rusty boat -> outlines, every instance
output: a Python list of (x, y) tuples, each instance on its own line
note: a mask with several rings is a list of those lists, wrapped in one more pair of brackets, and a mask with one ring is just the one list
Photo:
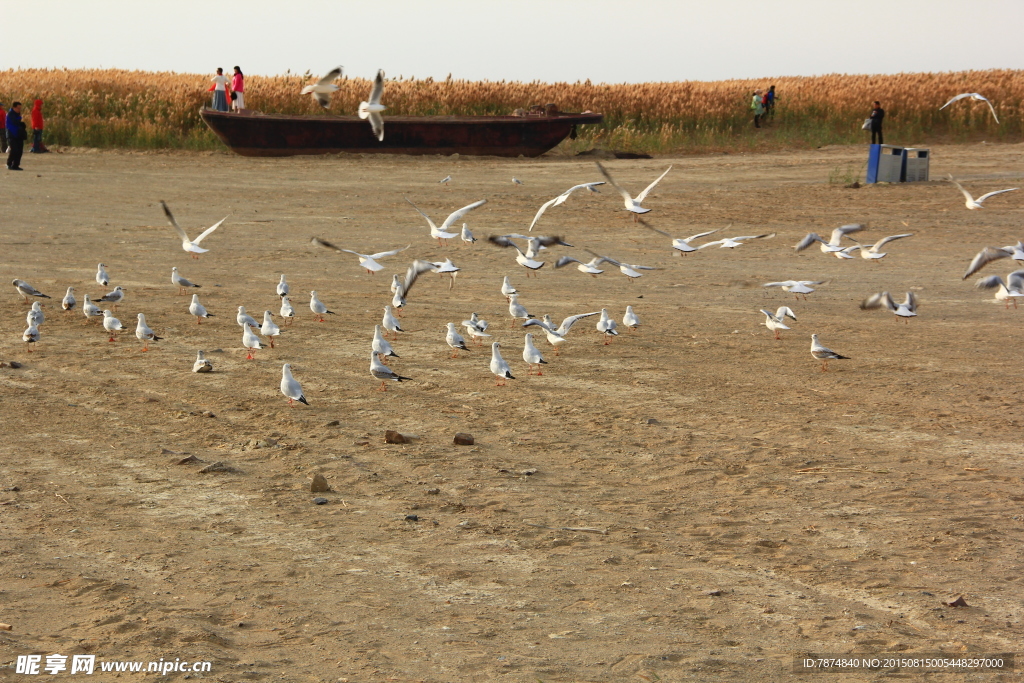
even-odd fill
[(328, 154), (341, 152), (358, 153), (422, 155), (488, 155), (512, 157), (536, 157), (550, 150), (567, 137), (575, 138), (577, 125), (601, 123), (603, 116), (598, 113), (564, 113), (550, 108), (546, 111), (503, 116), (385, 116), (384, 139), (380, 141), (373, 135), (370, 123), (356, 116), (264, 114), (250, 109), (236, 114), (203, 108), (201, 117), (216, 135), (232, 150), (240, 155), (261, 157)]

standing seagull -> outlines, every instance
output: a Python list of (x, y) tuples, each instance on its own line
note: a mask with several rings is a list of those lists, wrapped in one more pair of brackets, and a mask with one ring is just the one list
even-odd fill
[(508, 276), (505, 276), (501, 288), (501, 293), (505, 296), (507, 301), (513, 295), (518, 294), (518, 291), (511, 284), (509, 280)]
[(113, 290), (95, 301), (101, 302), (112, 303), (114, 310), (116, 310), (118, 304), (124, 299), (124, 289), (120, 286), (116, 286)]
[(193, 373), (208, 373), (213, 371), (213, 365), (210, 360), (206, 359), (204, 351), (200, 350), (199, 349), (196, 360), (193, 365), (192, 370)]
[(30, 326), (34, 325), (38, 326), (45, 322), (45, 316), (42, 310), (41, 304), (37, 301), (33, 302), (32, 306), (27, 315), (27, 324)]
[(601, 316), (596, 325), (597, 331), (603, 333), (606, 337), (604, 344), (606, 345), (610, 343), (612, 336), (618, 336), (616, 321), (609, 316), (607, 309), (601, 309)]
[(600, 193), (595, 187), (606, 183), (602, 182), (596, 182), (580, 184), (572, 187), (558, 196), (545, 203), (540, 207), (531, 224), (528, 231), (532, 231), (538, 221), (549, 207), (562, 205), (576, 191), (584, 188), (593, 193)]
[(489, 366), (490, 370), (497, 378), (495, 384), (497, 386), (505, 386), (505, 379), (515, 379), (510, 370), (510, 366), (502, 357), (499, 350), (501, 345), (497, 341), (492, 344), (492, 357)]
[(385, 268), (376, 261), (388, 256), (392, 256), (407, 250), (412, 245), (408, 245), (404, 248), (397, 249), (367, 255), (352, 250), (340, 248), (327, 241), (317, 238), (313, 238), (312, 243), (338, 252), (342, 252), (352, 254), (357, 256), (361, 266), (366, 269), (367, 273), (372, 274)]
[(274, 323), (271, 319), (273, 315), (268, 309), (264, 314), (263, 322), (260, 328), (261, 335), (269, 339), (271, 348), (275, 348), (274, 339), (275, 336), (279, 336), (281, 332), (280, 327)]
[(202, 286), (191, 282), (180, 275), (178, 271), (177, 267), (172, 267), (171, 282), (179, 287), (179, 295), (184, 294), (188, 288), (199, 288)]
[(517, 319), (531, 319), (535, 317), (534, 315), (530, 314), (524, 306), (518, 303), (518, 294), (513, 294), (508, 297), (509, 305), (509, 312), (512, 317), (512, 319), (510, 327), (514, 327)]
[(430, 217), (417, 207), (412, 201), (405, 197), (406, 201), (419, 213), (425, 218), (430, 228), (430, 233), (431, 237), (437, 239), (439, 244), (444, 240), (459, 237), (459, 233), (448, 232), (449, 227), (464, 216), (469, 212), (485, 204), (488, 200), (481, 200), (461, 208), (451, 213), (442, 224), (439, 229), (435, 224)]
[(317, 293), (315, 290), (311, 292), (311, 297), (309, 306), (311, 310), (317, 318), (319, 322), (324, 322), (323, 314), (335, 314), (334, 312), (329, 310), (317, 297)]
[(200, 254), (208, 252), (209, 250), (199, 247), (199, 243), (218, 228), (226, 219), (226, 217), (201, 233), (195, 240), (190, 240), (185, 232), (176, 222), (171, 212), (165, 202), (161, 201), (164, 213), (172, 227), (176, 230), (182, 241), (182, 248), (194, 258), (198, 258)]
[(523, 186), (524, 184), (522, 181), (517, 178), (513, 176), (512, 179), (513, 184), (517, 186)]
[(109, 277), (105, 269), (105, 264), (99, 263), (97, 267), (97, 272), (95, 278), (98, 284), (102, 286), (107, 286), (109, 283)]
[(364, 120), (368, 118), (371, 124), (373, 134), (379, 141), (383, 141), (384, 134), (382, 112), (386, 110), (386, 107), (380, 103), (384, 87), (384, 71), (379, 69), (374, 81), (369, 100), (360, 103), (358, 110), (359, 117)]
[(460, 235), (461, 238), (464, 243), (471, 244), (475, 243), (477, 240), (469, 229), (466, 223), (463, 223)]
[(396, 341), (398, 337), (398, 332), (404, 332), (397, 318), (392, 314), (392, 310), (390, 306), (385, 306), (382, 321), (382, 327), (393, 334)]
[(62, 309), (66, 311), (72, 311), (77, 305), (77, 301), (74, 295), (74, 287), (68, 287), (66, 294), (62, 301)]
[(909, 322), (908, 318), (917, 316), (916, 309), (918, 304), (916, 296), (911, 292), (906, 292), (906, 297), (904, 302), (900, 304), (895, 303), (888, 291), (874, 294), (863, 301), (860, 305), (861, 310), (869, 310), (884, 307), (891, 312), (900, 318), (904, 318), (905, 322)]
[(103, 312), (101, 308), (95, 305), (90, 299), (89, 295), (85, 295), (83, 306), (83, 313), (87, 319), (93, 317), (99, 317), (103, 316)]
[(238, 306), (236, 317), (236, 323), (240, 326), (254, 327), (259, 328), (260, 324), (257, 320), (247, 313), (244, 306)]
[(247, 349), (248, 352), (246, 358), (250, 360), (255, 359), (254, 352), (262, 349), (263, 348), (257, 335), (254, 333), (249, 325), (242, 325), (243, 333), (242, 341), (243, 347)]
[(33, 296), (41, 298), (51, 298), (50, 296), (43, 294), (37, 290), (28, 283), (19, 279), (15, 279), (12, 283), (20, 295), (27, 301), (30, 296)]
[(626, 309), (623, 320), (623, 325), (630, 329), (631, 331), (635, 331), (641, 324), (639, 317), (635, 313), (631, 305), (628, 305)]
[(288, 403), (290, 405), (297, 401), (309, 406), (309, 404), (303, 393), (300, 383), (293, 377), (290, 364), (285, 363), (282, 368), (282, 379), (280, 385), (280, 389), (282, 394), (289, 399)]
[(849, 359), (849, 357), (843, 356), (822, 345), (819, 341), (817, 334), (811, 334), (811, 347), (810, 351), (813, 358), (822, 361), (822, 373), (828, 370), (828, 361), (836, 359)]
[(999, 124), (999, 121), (995, 111), (990, 101), (983, 96), (977, 93), (963, 93), (954, 97), (941, 107), (940, 106), (940, 111), (951, 104), (965, 98), (969, 98), (975, 101), (982, 101), (987, 104), (997, 124)]
[(191, 302), (189, 306), (189, 313), (197, 318), (197, 325), (200, 324), (203, 318), (213, 317), (213, 315), (208, 313), (205, 307), (200, 303), (198, 295), (194, 294)]
[(394, 352), (390, 344), (384, 337), (381, 330), (381, 325), (377, 324), (375, 328), (374, 334), (371, 346), (374, 351), (378, 354), (382, 362), (388, 357), (394, 357), (399, 358), (398, 354)]
[(279, 313), (286, 321), (286, 325), (290, 325), (295, 317), (295, 311), (288, 296), (283, 296), (281, 300), (281, 307)]
[(148, 351), (148, 344), (152, 341), (160, 341), (162, 338), (156, 335), (152, 329), (147, 326), (144, 313), (137, 313), (137, 325), (135, 333), (137, 338), (145, 343), (142, 352)]
[(288, 295), (290, 291), (290, 287), (286, 281), (284, 274), (281, 274), (279, 283), (276, 288), (277, 295), (280, 297), (284, 297)]
[(124, 329), (120, 321), (113, 316), (110, 310), (103, 310), (103, 327), (110, 335), (108, 342), (116, 342), (116, 333)]
[(342, 67), (340, 66), (332, 70), (315, 84), (304, 86), (300, 94), (311, 94), (314, 101), (326, 110), (330, 107), (330, 95), (339, 90), (338, 86), (333, 84), (333, 81), (341, 77), (342, 73)]
[(650, 209), (643, 208), (641, 205), (648, 195), (654, 188), (668, 173), (672, 169), (672, 165), (660, 176), (648, 186), (634, 199), (628, 192), (618, 185), (603, 166), (599, 162), (595, 162), (600, 172), (606, 179), (623, 197), (625, 209), (634, 214), (634, 221), (637, 220), (637, 215), (647, 213)]
[(371, 350), (370, 359), (370, 374), (375, 378), (381, 380), (380, 391), (386, 391), (386, 381), (390, 380), (398, 382), (413, 379), (407, 377), (401, 376), (389, 367), (381, 363), (378, 359), (376, 351)]
[(438, 180), (438, 184), (442, 184), (446, 186), (452, 181), (452, 175), (448, 175), (443, 179), (439, 181)]
[(27, 352), (32, 352), (31, 344), (38, 342), (40, 338), (40, 333), (37, 325), (30, 324), (27, 329), (23, 332), (22, 339), (26, 344)]
[[(525, 338), (523, 354), (524, 361), (530, 365), (529, 375), (534, 375), (541, 376), (542, 372), (539, 367), (540, 364), (547, 364), (539, 350), (535, 346), (533, 342), (533, 333), (526, 333)], [(536, 372), (534, 371), (536, 365)]]
[(953, 183), (961, 192), (965, 198), (965, 206), (970, 210), (983, 209), (982, 203), (989, 197), (1003, 193), (1017, 190), (1020, 188), (1011, 188), (990, 192), (983, 195), (976, 199), (968, 192), (964, 189), (962, 185), (953, 179), (952, 175), (949, 175), (949, 182)]
[(455, 324), (449, 321), (447, 324), (446, 342), (453, 350), (453, 354), (450, 358), (458, 358), (458, 350), (469, 350), (465, 343), (464, 338), (457, 332)]
[(766, 320), (763, 324), (770, 330), (774, 332), (774, 338), (781, 341), (780, 330), (791, 330), (784, 321), (787, 316), (795, 321), (798, 320), (792, 310), (786, 306), (782, 306), (777, 309), (775, 314), (761, 308), (760, 312), (766, 315)]

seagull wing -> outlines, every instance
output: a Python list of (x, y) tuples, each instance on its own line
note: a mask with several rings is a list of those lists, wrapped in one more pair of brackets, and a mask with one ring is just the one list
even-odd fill
[(403, 197), (412, 207), (426, 219), (429, 225), (432, 230), (437, 231), (437, 227), (431, 219), (431, 218), (421, 210), (412, 202), (407, 197)]
[(830, 237), (829, 246), (839, 246), (843, 236), (863, 230), (866, 227), (862, 224), (847, 224), (833, 230)]
[(766, 287), (784, 287), (791, 286), (797, 284), (797, 282), (791, 280), (789, 281), (776, 282), (766, 283), (762, 286)]
[(595, 182), (581, 184), (574, 186), (555, 198), (555, 205), (561, 205), (576, 191), (585, 188), (594, 191), (593, 188), (599, 185), (605, 184), (604, 180), (603, 181)]
[[(771, 233), (767, 234), (764, 234), (752, 236), (741, 236), (730, 238), (735, 241), (756, 239), (765, 238), (770, 238), (774, 237), (777, 233)], [(706, 246), (705, 244), (701, 246)]]
[(409, 291), (418, 278), (422, 273), (430, 271), (436, 267), (432, 262), (417, 259), (413, 261), (407, 269), (405, 278), (402, 287), (402, 297), (408, 296)]
[(794, 249), (798, 252), (802, 251), (816, 242), (826, 243), (817, 233), (811, 232), (806, 235), (802, 240), (795, 245)]
[(355, 254), (362, 257), (364, 255), (350, 250), (342, 249), (327, 241), (316, 237), (312, 237), (311, 242), (312, 244), (339, 252), (345, 252)]
[(962, 185), (959, 182), (955, 181), (951, 175), (949, 175), (949, 182), (953, 183), (961, 192), (965, 198), (969, 201), (974, 201), (974, 199), (970, 193), (964, 189)]
[(721, 244), (725, 241), (723, 240), (718, 240), (716, 241), (708, 242), (698, 246), (697, 249), (702, 249), (713, 245), (717, 245)]
[(775, 316), (780, 322), (787, 316), (795, 321), (797, 320), (796, 316), (790, 308), (786, 306), (782, 306), (777, 309)]
[(981, 99), (987, 103), (990, 110), (994, 118), (996, 123), (999, 124), (999, 121), (993, 106), (990, 101), (983, 97)]
[(447, 228), (455, 222), (462, 219), (468, 212), (481, 206), (487, 202), (487, 200), (481, 200), (461, 208), (450, 214), (441, 227), (442, 231), (447, 230)]
[(164, 201), (161, 200), (161, 204), (166, 217), (171, 225), (177, 232), (181, 238), (185, 243), (191, 242), (184, 230), (177, 224), (170, 210)]
[(986, 200), (988, 198), (992, 196), (1007, 192), (1014, 191), (1018, 190), (1020, 188), (1011, 188), (990, 192), (985, 194), (975, 200), (979, 204)]
[(962, 279), (964, 279), (981, 270), (984, 266), (993, 261), (1003, 258), (1011, 256), (1012, 252), (1002, 249), (990, 247), (986, 247), (973, 258), (969, 266)]
[(1018, 270), (1009, 274), (1007, 279), (1008, 283), (1007, 287), (1008, 289), (1020, 292), (1024, 292), (1024, 270)]
[(655, 227), (649, 223), (644, 219), (638, 217), (638, 222), (644, 227), (666, 237), (671, 237), (670, 234)]
[(313, 92), (312, 95), (313, 99), (324, 109), (329, 109), (330, 105), (330, 100), (328, 95), (324, 93)]
[(384, 71), (379, 69), (375, 78), (369, 99), (369, 104), (375, 104), (379, 105), (383, 93), (384, 85)]
[(576, 258), (569, 256), (561, 256), (554, 264), (554, 268), (558, 269), (567, 265), (572, 262), (579, 263), (583, 263)]
[(941, 110), (953, 103), (962, 99), (966, 97), (970, 97), (974, 94), (970, 93), (964, 93), (956, 96), (951, 99), (939, 109)]
[(548, 201), (543, 204), (539, 209), (529, 227), (528, 231), (532, 231), (537, 222), (547, 209), (560, 202), (559, 201), (563, 196), (567, 197), (569, 195), (565, 194)]
[(721, 230), (721, 228), (713, 230), (696, 234), (683, 240), (684, 242), (688, 243), (693, 240), (706, 236), (713, 234)]
[(888, 296), (888, 292), (882, 292), (873, 294), (867, 298), (859, 305), (862, 310), (870, 310), (879, 308), (885, 305), (885, 298)]
[(373, 134), (379, 141), (383, 141), (384, 133), (384, 123), (382, 115), (378, 112), (369, 112), (368, 117), (369, 121), (371, 124)]
[(616, 183), (600, 162), (595, 162), (600, 172), (606, 179), (609, 184), (610, 184), (621, 194), (628, 204), (632, 204), (633, 200), (629, 193)]
[(890, 242), (899, 239), (912, 236), (914, 235), (911, 233), (906, 233), (904, 234), (895, 235), (891, 236), (887, 236), (881, 239), (873, 245), (870, 249), (870, 251), (877, 253), (881, 247)]
[(336, 79), (341, 77), (342, 73), (342, 67), (340, 66), (334, 69), (320, 79), (317, 83), (318, 86), (325, 86), (330, 84)]
[(205, 237), (209, 235), (213, 232), (226, 220), (227, 216), (226, 217), (209, 228), (203, 232), (193, 240), (192, 239), (193, 243), (198, 245)]
[(672, 170), (673, 166), (671, 166), (660, 176), (642, 191), (635, 199), (636, 203), (642, 203), (647, 196), (664, 177)]
[(523, 323), (521, 327), (527, 327), (533, 325), (539, 326), (548, 331), (554, 332), (555, 330), (545, 322), (539, 319), (533, 318), (535, 319), (530, 319)]
[(907, 292), (906, 297), (902, 305), (910, 311), (915, 313), (918, 305), (918, 300), (916, 296), (913, 292)]
[(593, 312), (566, 317), (555, 331), (558, 335), (565, 336), (573, 325), (580, 319), (596, 315), (597, 315), (601, 312)]
[(982, 289), (993, 289), (1005, 284), (1001, 276), (995, 275), (979, 279), (976, 283), (975, 287)]
[[(381, 252), (370, 255), (369, 258), (376, 260), (377, 259), (395, 255), (404, 251), (408, 249), (412, 245), (407, 245), (407, 247), (384, 252)], [(354, 251), (349, 253), (355, 253)]]

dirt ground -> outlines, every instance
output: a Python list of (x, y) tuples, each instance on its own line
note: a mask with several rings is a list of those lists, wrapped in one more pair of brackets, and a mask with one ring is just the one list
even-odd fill
[[(133, 680), (145, 674), (99, 674), (100, 661), (209, 661), (209, 673), (168, 673), (168, 679), (231, 681), (531, 681), (779, 680), (795, 677), (794, 658), (810, 653), (1002, 653), (1022, 650), (1022, 325), (1024, 310), (1008, 309), (961, 277), (973, 253), (1024, 238), (1024, 191), (992, 198), (983, 211), (968, 211), (955, 187), (939, 182), (845, 188), (828, 177), (865, 164), (863, 146), (802, 152), (606, 162), (614, 176), (636, 193), (671, 163), (675, 167), (647, 201), (651, 223), (677, 237), (732, 224), (716, 237), (778, 232), (775, 239), (678, 256), (666, 238), (631, 223), (614, 191), (577, 195), (545, 215), (535, 232), (561, 235), (576, 248), (554, 247), (536, 279), (487, 241), (438, 247), (403, 194), (439, 221), (457, 207), (487, 199), (466, 221), (477, 236), (526, 230), (537, 206), (574, 184), (601, 179), (590, 159), (358, 158), (247, 159), (235, 156), (72, 151), (24, 158), (25, 173), (2, 175), (2, 279), (22, 278), (53, 297), (32, 354), (20, 340), (27, 306), (8, 283), (0, 302), (0, 359), (24, 365), (0, 370), (0, 623), (0, 681), (35, 680), (14, 670), (18, 655), (96, 654), (97, 680)], [(511, 327), (500, 285), (508, 274), (531, 313), (555, 318), (607, 308), (618, 321), (631, 303), (644, 324), (604, 345), (591, 317), (576, 324), (558, 358), (540, 334), (537, 344), (550, 363), (532, 377), (521, 357), (524, 329)], [(391, 297), (389, 277), (415, 258), (448, 258), (462, 268), (453, 289), (430, 273), (411, 292), (392, 366), (414, 380), (381, 391), (367, 372), (370, 337)], [(1024, 144), (934, 147), (931, 177), (953, 173), (977, 194), (1022, 183)], [(800, 236), (851, 222), (870, 222), (863, 241), (909, 231), (879, 263), (792, 250)], [(246, 361), (234, 309), (277, 311), (276, 281), (287, 273), (298, 315), (275, 346)], [(443, 328), (476, 312), (486, 319), (517, 379), (496, 388), (486, 345), (451, 360)], [(116, 314), (129, 329), (111, 344), (98, 323), (59, 310), (66, 286), (96, 297), (118, 284), (128, 291)], [(656, 268), (632, 284), (613, 267), (596, 279), (550, 263), (563, 252), (589, 258), (584, 249)], [(164, 198), (191, 236), (230, 213), (197, 262), (187, 257), (160, 212)], [(859, 301), (879, 290), (920, 295), (919, 316), (905, 324), (886, 311), (860, 311)], [(365, 253), (413, 245), (371, 277), (351, 258), (309, 245), (313, 235)], [(172, 265), (193, 281), (214, 318), (198, 326), (169, 279)], [(799, 320), (775, 342), (757, 310), (790, 304)], [(291, 363), (311, 405), (289, 406), (278, 390), (283, 362)], [(760, 285), (790, 278), (829, 280), (804, 301)], [(808, 352), (811, 333), (851, 360), (833, 362), (826, 374)], [(138, 311), (163, 339), (143, 354), (133, 332)], [(315, 323), (306, 304), (313, 288), (336, 314)], [(1020, 674), (952, 674), (931, 680), (1020, 680)], [(190, 373), (198, 348), (214, 361), (212, 375)], [(386, 428), (417, 437), (409, 445), (384, 444)], [(324, 474), (333, 491), (310, 493), (315, 473)], [(106, 289), (92, 279), (100, 261), (113, 279)], [(1005, 259), (983, 271), (1004, 276), (1017, 264)], [(474, 446), (453, 446), (456, 431), (474, 435)], [(882, 674), (848, 674), (828, 680), (874, 680)], [(201, 473), (217, 461), (229, 471)], [(945, 606), (961, 594), (968, 607)]]

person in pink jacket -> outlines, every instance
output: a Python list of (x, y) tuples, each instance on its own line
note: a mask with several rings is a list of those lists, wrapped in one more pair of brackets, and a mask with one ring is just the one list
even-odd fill
[(244, 76), (239, 66), (235, 66), (231, 82), (232, 100), (232, 110), (237, 111), (245, 109), (244, 96)]

